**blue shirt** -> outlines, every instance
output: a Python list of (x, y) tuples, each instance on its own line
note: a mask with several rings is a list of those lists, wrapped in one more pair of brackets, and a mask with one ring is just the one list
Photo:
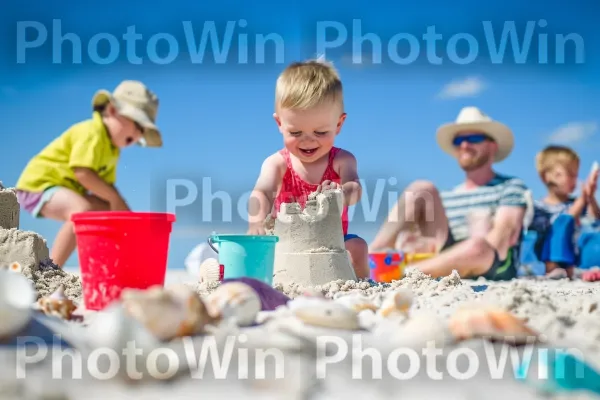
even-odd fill
[[(540, 233), (547, 231), (559, 215), (566, 214), (576, 200), (575, 196), (562, 203), (554, 204), (547, 203), (543, 200), (534, 200), (534, 216), (529, 228), (531, 230)], [(581, 216), (585, 216), (587, 212), (587, 204), (583, 209)]]

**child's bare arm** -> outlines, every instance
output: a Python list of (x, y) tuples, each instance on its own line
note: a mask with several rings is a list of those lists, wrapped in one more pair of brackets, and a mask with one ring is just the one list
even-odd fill
[(110, 204), (112, 210), (116, 210), (127, 211), (129, 208), (117, 189), (103, 180), (94, 170), (87, 168), (77, 167), (72, 169), (76, 178), (81, 184), (85, 188), (98, 197), (106, 201)]
[(362, 187), (359, 180), (357, 164), (357, 160), (352, 153), (345, 151), (341, 151), (335, 160), (337, 161), (339, 168), (339, 173), (341, 181), (342, 191), (343, 191), (345, 204), (349, 206), (356, 204), (360, 200), (362, 193)]
[(249, 234), (264, 234), (264, 230), (263, 223), (267, 216), (271, 213), (275, 196), (282, 179), (285, 168), (285, 163), (280, 154), (277, 153), (270, 156), (263, 162), (259, 176), (252, 192), (248, 207), (249, 217)]
[(581, 216), (586, 206), (586, 200), (584, 196), (579, 196), (573, 203), (569, 208), (567, 213), (576, 219), (577, 219)]

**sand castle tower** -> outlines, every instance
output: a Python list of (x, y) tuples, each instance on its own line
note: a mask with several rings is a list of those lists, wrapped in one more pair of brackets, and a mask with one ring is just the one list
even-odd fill
[(12, 188), (5, 188), (0, 184), (0, 267), (4, 266), (16, 261), (23, 266), (28, 266), (39, 265), (39, 263), (49, 257), (49, 250), (46, 242), (39, 234), (29, 231), (25, 231), (19, 230), (20, 214), (20, 206), (16, 195), (16, 191)]
[(18, 202), (16, 194), (14, 190), (4, 188), (0, 180), (0, 228), (5, 229), (19, 228), (20, 210), (20, 206)]
[(357, 280), (344, 244), (341, 217), (343, 209), (343, 200), (341, 188), (311, 194), (303, 211), (298, 203), (283, 203), (274, 222), (273, 233), (280, 237), (276, 247), (273, 283), (287, 285), (294, 283), (306, 286), (320, 285), (337, 279), (350, 280)]

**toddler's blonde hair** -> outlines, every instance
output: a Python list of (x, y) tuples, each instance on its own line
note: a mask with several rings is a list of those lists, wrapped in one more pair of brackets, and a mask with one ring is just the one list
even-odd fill
[(343, 98), (342, 83), (338, 73), (331, 63), (327, 62), (324, 58), (320, 57), (315, 60), (310, 60), (302, 62), (296, 62), (289, 65), (279, 76), (276, 83), (275, 106), (276, 110), (281, 108), (307, 110), (315, 107), (327, 102), (331, 102), (339, 104), (343, 112)]
[(557, 165), (561, 166), (574, 173), (578, 171), (580, 160), (578, 154), (569, 147), (557, 145), (549, 145), (536, 155), (536, 169), (541, 179), (545, 184), (545, 174)]

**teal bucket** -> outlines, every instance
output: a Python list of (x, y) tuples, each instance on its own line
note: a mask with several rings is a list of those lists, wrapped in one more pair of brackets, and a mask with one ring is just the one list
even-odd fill
[[(257, 279), (266, 283), (272, 285), (274, 266), (275, 250), (276, 244), (279, 240), (278, 236), (266, 235), (244, 235), (224, 234), (226, 235), (213, 234), (208, 239), (208, 243), (218, 254), (219, 263), (223, 266), (223, 279), (228, 279), (246, 277)], [(213, 243), (218, 245), (218, 249), (213, 246)]]

